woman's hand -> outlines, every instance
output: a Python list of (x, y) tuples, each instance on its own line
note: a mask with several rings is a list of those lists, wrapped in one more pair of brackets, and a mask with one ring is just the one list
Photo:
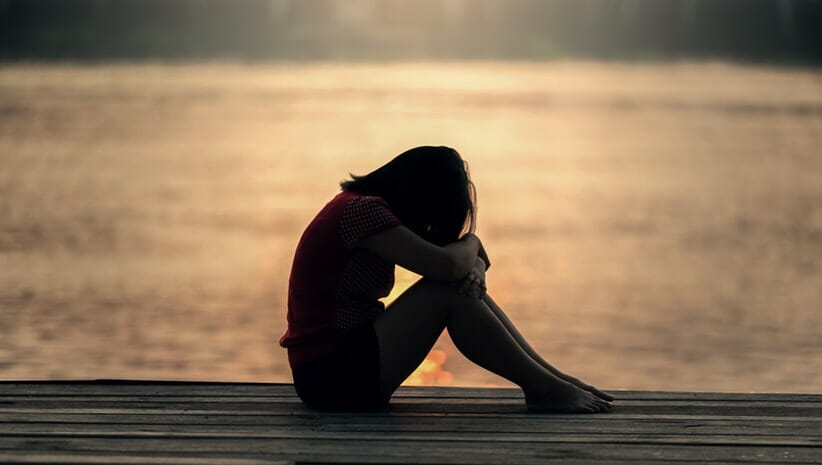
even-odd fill
[(481, 257), (477, 257), (476, 262), (471, 271), (463, 278), (455, 283), (458, 294), (471, 296), (477, 298), (482, 298), (486, 292), (486, 287), (485, 276), (486, 266), (485, 262)]

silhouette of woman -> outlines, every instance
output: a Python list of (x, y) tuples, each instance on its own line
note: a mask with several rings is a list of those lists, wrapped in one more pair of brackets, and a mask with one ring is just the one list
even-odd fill
[[(307, 406), (323, 410), (370, 410), (385, 407), (394, 391), (421, 362), (446, 327), (457, 348), (472, 362), (517, 384), (523, 391), (529, 412), (599, 412), (607, 410), (613, 397), (555, 369), (535, 352), (486, 291), (485, 274), (490, 262), (480, 239), (474, 233), (476, 211), (475, 192), (465, 163), (453, 148), (424, 146), (406, 151), (373, 172), (341, 182), (342, 191), (321, 210), (305, 230), (297, 247), (289, 281), (287, 329), (279, 343), (287, 349), (296, 391)], [(378, 299), (387, 296), (394, 284), (395, 263), (423, 277), (386, 308)]]

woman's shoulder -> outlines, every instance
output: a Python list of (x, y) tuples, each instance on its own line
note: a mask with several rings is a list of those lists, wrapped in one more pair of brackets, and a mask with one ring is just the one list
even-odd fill
[(371, 216), (375, 214), (380, 216), (393, 215), (386, 201), (382, 197), (361, 194), (343, 190), (333, 197), (316, 216), (315, 221), (320, 220), (331, 220), (335, 222), (345, 222), (349, 220), (353, 217)]
[(387, 203), (381, 197), (364, 195), (352, 193), (347, 199), (344, 207), (341, 211), (339, 226), (340, 234), (346, 246), (352, 248), (361, 242), (364, 238), (390, 228), (402, 224), (390, 209)]
[(343, 190), (334, 197), (331, 202), (332, 203), (339, 206), (352, 208), (357, 207), (361, 208), (364, 207), (389, 208), (387, 202), (381, 197), (373, 195), (367, 195)]

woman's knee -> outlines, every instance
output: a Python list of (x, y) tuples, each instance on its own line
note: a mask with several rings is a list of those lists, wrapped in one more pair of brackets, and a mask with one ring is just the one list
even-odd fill
[(433, 298), (450, 299), (456, 294), (456, 288), (449, 283), (438, 281), (423, 277), (414, 284), (414, 288), (417, 288), (421, 291), (431, 294)]
[(414, 286), (419, 286), (419, 290), (428, 294), (429, 298), (435, 301), (440, 305), (437, 306), (444, 307), (449, 312), (454, 308), (459, 308), (470, 307), (472, 303), (479, 302), (479, 299), (463, 294), (459, 293), (457, 286), (452, 283), (432, 280), (428, 278), (421, 278)]

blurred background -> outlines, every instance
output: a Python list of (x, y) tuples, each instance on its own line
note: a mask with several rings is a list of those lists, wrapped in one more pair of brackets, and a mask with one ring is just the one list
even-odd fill
[[(822, 2), (813, 0), (225, 0), (0, 0), (0, 379), (125, 378), (289, 382), (291, 373), (277, 340), (285, 328), (285, 296), (293, 251), (304, 227), (351, 173), (366, 173), (409, 147), (426, 144), (452, 145), (469, 161), (479, 197), (479, 231), (494, 264), (488, 275), (489, 290), (540, 353), (560, 368), (606, 389), (822, 392)], [(408, 384), (503, 386), (510, 384), (466, 362), (445, 335)], [(416, 278), (398, 268), (397, 285), (388, 303)]]

